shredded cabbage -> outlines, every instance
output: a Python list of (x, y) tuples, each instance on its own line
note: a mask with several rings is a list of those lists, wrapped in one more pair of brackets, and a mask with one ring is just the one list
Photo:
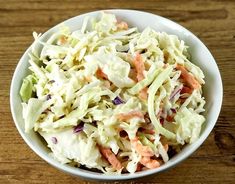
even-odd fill
[(200, 115), (194, 111), (190, 108), (183, 107), (176, 115), (175, 118), (177, 127), (176, 132), (177, 136), (177, 141), (182, 144), (195, 142), (198, 138), (200, 133), (202, 124), (204, 123), (205, 119), (202, 115)]
[(162, 127), (159, 121), (156, 117), (154, 109), (154, 101), (155, 95), (158, 89), (169, 76), (173, 69), (171, 66), (168, 66), (166, 69), (161, 72), (151, 85), (149, 89), (148, 106), (148, 110), (150, 118), (152, 122), (155, 127), (156, 131), (157, 131), (161, 134), (170, 139), (175, 139), (175, 135), (173, 133)]
[(20, 96), (22, 97), (22, 101), (25, 102), (26, 102), (32, 97), (33, 93), (34, 90), (35, 92), (35, 89), (33, 85), (37, 83), (37, 81), (36, 77), (32, 75), (29, 75), (25, 78), (24, 78), (20, 91)]

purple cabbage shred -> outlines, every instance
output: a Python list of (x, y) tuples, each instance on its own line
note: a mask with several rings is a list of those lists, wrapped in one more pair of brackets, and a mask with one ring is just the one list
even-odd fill
[(56, 137), (51, 137), (51, 141), (55, 144), (57, 144), (58, 141)]
[(183, 87), (179, 87), (175, 89), (170, 96), (169, 100), (171, 101), (177, 94), (181, 92), (182, 88)]
[(82, 131), (84, 127), (84, 122), (79, 123), (77, 126), (74, 126), (74, 131), (72, 132), (77, 133), (78, 133)]
[(114, 100), (112, 100), (112, 101), (114, 105), (118, 105), (124, 103), (124, 102), (121, 98), (117, 96), (117, 98), (116, 96)]

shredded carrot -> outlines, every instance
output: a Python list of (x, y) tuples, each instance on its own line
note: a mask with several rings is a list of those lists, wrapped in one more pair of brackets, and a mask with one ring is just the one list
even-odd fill
[(142, 89), (139, 93), (139, 98), (143, 100), (147, 100), (148, 96), (148, 92), (147, 94), (148, 88), (146, 87)]
[(104, 79), (108, 79), (108, 76), (101, 70), (103, 69), (98, 68), (98, 70), (96, 72), (97, 77), (99, 77)]
[(133, 139), (131, 139), (131, 143), (136, 151), (138, 153), (142, 156), (149, 157), (153, 156), (154, 154), (153, 150), (148, 146), (146, 146), (142, 145), (140, 141), (139, 141), (137, 137)]
[[(137, 51), (136, 54), (136, 55), (133, 61), (133, 63), (137, 73), (137, 81), (140, 81), (144, 79), (145, 77), (144, 78), (144, 73), (145, 67), (144, 62), (141, 56)], [(148, 96), (148, 92), (147, 94), (148, 88), (146, 87), (140, 91), (139, 94), (139, 98), (143, 100), (147, 100)]]
[(193, 89), (186, 86), (183, 86), (182, 90), (180, 92), (181, 94), (185, 93), (192, 94), (193, 90)]
[(116, 26), (118, 27), (116, 28), (123, 30), (127, 30), (128, 28), (128, 24), (126, 22), (122, 21), (120, 22), (118, 22)]
[(136, 151), (137, 153), (141, 155), (140, 163), (144, 166), (150, 169), (152, 168), (156, 168), (160, 166), (160, 162), (154, 159), (151, 159), (152, 156), (154, 156), (154, 152), (153, 151), (149, 146), (145, 146), (141, 144), (141, 143), (138, 139), (138, 137), (133, 138), (135, 139), (131, 139), (131, 143)]
[(144, 79), (144, 72), (145, 68), (143, 60), (141, 56), (137, 51), (136, 54), (136, 55), (133, 61), (134, 67), (136, 68), (137, 74), (137, 80), (140, 81)]
[(102, 153), (102, 154), (108, 161), (113, 167), (114, 168), (117, 170), (123, 169), (122, 168), (121, 162), (117, 159), (116, 155), (112, 152), (110, 148), (105, 148), (100, 146), (99, 148), (101, 153)]
[(126, 121), (131, 119), (132, 118), (138, 117), (139, 118), (144, 118), (144, 114), (142, 112), (138, 111), (132, 111), (128, 113), (121, 113), (116, 115), (117, 119), (121, 121)]
[(136, 69), (130, 69), (129, 75), (129, 79), (130, 78), (136, 82), (138, 82), (137, 77), (136, 79), (137, 73)]
[(140, 162), (141, 164), (150, 169), (157, 168), (160, 166), (160, 165), (159, 161), (158, 161), (154, 159), (152, 159), (148, 156), (143, 156), (142, 158), (141, 156)]
[(181, 71), (181, 77), (185, 80), (186, 84), (192, 88), (193, 89), (197, 89), (201, 87), (200, 83), (196, 80), (194, 76), (189, 73), (185, 67), (181, 65), (177, 65), (176, 68), (176, 69)]

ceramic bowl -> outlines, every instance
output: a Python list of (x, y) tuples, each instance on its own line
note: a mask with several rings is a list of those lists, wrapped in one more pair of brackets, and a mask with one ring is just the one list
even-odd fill
[[(191, 55), (193, 64), (194, 63), (202, 69), (205, 75), (205, 85), (203, 89), (203, 94), (206, 100), (205, 112), (204, 114), (206, 121), (202, 129), (199, 139), (191, 145), (187, 145), (184, 149), (159, 168), (138, 172), (133, 174), (111, 175), (107, 175), (69, 166), (70, 165), (63, 165), (58, 162), (48, 155), (49, 150), (38, 134), (32, 131), (29, 135), (24, 132), (24, 121), (22, 117), (22, 111), (21, 100), (19, 94), (19, 90), (23, 79), (28, 73), (28, 54), (30, 51), (31, 47), (28, 48), (20, 60), (15, 70), (11, 85), (10, 94), (10, 102), (12, 115), (16, 126), (20, 134), (32, 150), (48, 163), (57, 168), (67, 173), (85, 178), (99, 180), (116, 180), (132, 179), (158, 173), (168, 169), (174, 166), (182, 161), (192, 154), (206, 139), (215, 125), (220, 112), (223, 94), (222, 83), (220, 73), (215, 60), (205, 45), (191, 32), (180, 25), (170, 20), (157, 15), (145, 12), (132, 10), (112, 9), (114, 10), (104, 10), (106, 11), (115, 14), (118, 18), (128, 22), (129, 25), (138, 27), (140, 31), (149, 26), (157, 31), (163, 31), (169, 34), (177, 35), (180, 39), (184, 40), (189, 47), (189, 51)], [(96, 11), (74, 17), (62, 23), (68, 26), (73, 30), (80, 28), (83, 20), (85, 16), (94, 17), (99, 15), (101, 11)], [(54, 32), (58, 30), (60, 23), (43, 34), (42, 39), (45, 39)]]

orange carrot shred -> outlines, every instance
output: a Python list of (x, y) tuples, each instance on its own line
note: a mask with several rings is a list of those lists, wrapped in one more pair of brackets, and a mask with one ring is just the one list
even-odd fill
[(97, 77), (99, 77), (104, 79), (108, 79), (108, 76), (101, 70), (103, 69), (98, 68), (98, 70), (96, 72)]
[[(137, 51), (136, 54), (136, 55), (133, 61), (133, 63), (137, 73), (137, 81), (140, 81), (144, 79), (145, 77), (144, 78), (144, 73), (145, 67), (144, 62), (141, 56)], [(139, 98), (143, 100), (146, 100), (148, 98), (148, 94), (147, 92), (148, 88), (146, 87), (140, 91), (139, 94)]]
[(193, 91), (194, 90), (186, 86), (183, 86), (182, 90), (180, 92), (181, 94), (186, 93), (191, 94)]
[(144, 79), (144, 72), (145, 68), (144, 63), (140, 54), (138, 53), (136, 53), (136, 55), (133, 61), (133, 63), (136, 69), (137, 73), (137, 80), (140, 81)]
[(185, 67), (181, 65), (177, 65), (176, 68), (176, 69), (181, 71), (181, 77), (184, 79), (188, 86), (189, 86), (193, 89), (197, 89), (200, 88), (201, 85), (200, 84), (195, 78), (194, 76), (189, 73)]
[(152, 159), (149, 157), (143, 156), (140, 161), (140, 163), (144, 165), (146, 167), (150, 169), (157, 168), (161, 165), (160, 164), (158, 160)]
[(131, 143), (136, 151), (136, 152), (142, 156), (149, 157), (153, 156), (154, 154), (153, 150), (148, 146), (146, 146), (142, 145), (140, 141), (139, 141), (137, 137), (133, 138), (135, 139), (131, 139)]
[(130, 69), (129, 75), (129, 79), (130, 78), (136, 82), (138, 82), (137, 77), (137, 73), (136, 69)]
[(139, 93), (139, 95), (140, 99), (145, 100), (147, 100), (148, 96), (148, 92), (147, 94), (148, 88), (146, 87), (142, 89)]
[(140, 118), (144, 118), (144, 114), (142, 112), (138, 111), (132, 111), (128, 113), (121, 113), (116, 115), (117, 119), (121, 121), (126, 121), (132, 118), (136, 117)]
[(116, 155), (112, 152), (110, 148), (99, 147), (100, 149), (100, 151), (102, 154), (115, 169), (118, 170), (122, 169), (122, 167), (121, 162), (117, 159)]

